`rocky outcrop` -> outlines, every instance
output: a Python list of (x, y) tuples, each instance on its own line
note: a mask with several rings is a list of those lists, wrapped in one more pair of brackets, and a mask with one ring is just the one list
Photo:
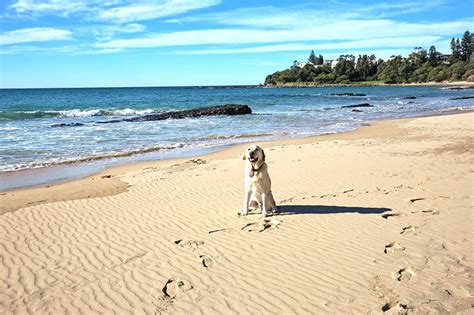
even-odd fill
[(181, 119), (188, 118), (205, 116), (228, 115), (240, 115), (251, 114), (252, 112), (251, 108), (247, 105), (233, 104), (226, 104), (223, 105), (204, 107), (186, 110), (174, 111), (152, 114), (117, 120), (101, 121), (95, 122), (97, 123), (104, 124), (122, 122), (133, 122), (152, 121), (156, 121), (170, 119)]
[(123, 119), (123, 121), (132, 122), (149, 121), (153, 121), (169, 119), (180, 119), (187, 118), (204, 116), (227, 115), (238, 115), (251, 114), (252, 112), (250, 107), (246, 105), (232, 104), (227, 104), (223, 105), (204, 107), (186, 110), (174, 111), (160, 113), (147, 115), (136, 117), (131, 118)]

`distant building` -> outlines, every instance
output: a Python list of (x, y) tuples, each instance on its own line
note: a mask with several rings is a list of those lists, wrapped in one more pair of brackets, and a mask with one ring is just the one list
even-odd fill
[(438, 54), (436, 57), (437, 61), (443, 63), (448, 63), (448, 61), (451, 55), (445, 54)]
[(322, 65), (316, 65), (310, 62), (297, 62), (296, 59), (293, 63), (292, 69), (293, 68), (303, 68), (307, 65), (311, 65), (312, 67), (317, 68), (324, 66)]
[(300, 68), (304, 68), (306, 65), (310, 65), (314, 67), (315, 65), (313, 63), (309, 62), (299, 62), (295, 65)]
[(381, 61), (387, 62), (392, 60), (396, 57), (393, 56), (386, 58), (379, 58), (383, 60)]

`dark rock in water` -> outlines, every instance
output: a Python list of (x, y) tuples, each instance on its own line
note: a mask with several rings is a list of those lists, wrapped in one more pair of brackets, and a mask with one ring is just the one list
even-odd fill
[(362, 104), (350, 105), (343, 106), (340, 108), (350, 108), (365, 107), (373, 107), (373, 105), (371, 105), (368, 103), (360, 103)]
[(367, 96), (366, 94), (358, 93), (332, 93), (329, 95), (336, 96)]
[(131, 122), (144, 121), (152, 121), (170, 119), (180, 119), (187, 118), (204, 116), (225, 115), (238, 115), (251, 114), (252, 112), (249, 106), (245, 105), (233, 104), (228, 104), (224, 105), (204, 107), (186, 110), (177, 111), (173, 111), (142, 116), (125, 119), (123, 121)]
[(82, 123), (60, 123), (58, 124), (54, 124), (50, 126), (52, 127), (69, 127), (84, 126), (84, 124)]
[(404, 97), (404, 99), (416, 99), (416, 96), (406, 96), (408, 97)]
[(98, 121), (94, 123), (97, 123), (101, 124), (116, 123), (121, 122), (124, 120), (111, 120), (107, 121)]
[(459, 97), (448, 99), (451, 100), (459, 100), (470, 99), (474, 98), (474, 96), (462, 96), (464, 97)]
[(352, 109), (352, 112), (364, 112), (362, 110), (356, 109)]
[(452, 90), (457, 90), (457, 91), (469, 89), (474, 89), (474, 86), (457, 86), (455, 87), (450, 87), (447, 89)]

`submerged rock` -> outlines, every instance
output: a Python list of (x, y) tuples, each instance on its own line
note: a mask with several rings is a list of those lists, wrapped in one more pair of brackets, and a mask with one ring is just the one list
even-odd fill
[(474, 98), (474, 96), (464, 96), (462, 97), (451, 98), (448, 100), (459, 100), (470, 99)]
[(332, 93), (329, 95), (334, 96), (367, 96), (366, 94), (360, 93)]
[(84, 126), (84, 124), (82, 123), (60, 123), (58, 124), (54, 124), (50, 126), (52, 127), (69, 127)]
[(457, 91), (469, 89), (474, 89), (474, 86), (457, 86), (455, 87), (450, 87), (447, 89), (452, 90), (457, 90)]
[(362, 104), (350, 105), (343, 106), (340, 108), (350, 108), (365, 107), (373, 107), (373, 105), (371, 105), (368, 103), (360, 103)]
[(227, 104), (223, 105), (204, 107), (186, 110), (175, 111), (153, 114), (142, 116), (125, 119), (123, 121), (131, 122), (144, 121), (152, 121), (170, 119), (180, 119), (187, 118), (204, 116), (225, 115), (238, 115), (251, 114), (252, 112), (251, 108), (247, 105), (231, 104)]

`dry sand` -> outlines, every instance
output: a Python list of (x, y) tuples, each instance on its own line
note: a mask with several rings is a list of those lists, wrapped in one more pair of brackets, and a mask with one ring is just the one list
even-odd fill
[(118, 313), (284, 314), (303, 313), (449, 313), (460, 312), (472, 314), (474, 302), (473, 205), (473, 137), (474, 113), (379, 122), (353, 132), (335, 135), (264, 143), (275, 197), (281, 213), (263, 220), (257, 212), (247, 217), (238, 217), (243, 197), (243, 162), (240, 155), (242, 146), (198, 158), (143, 163), (115, 168), (89, 178), (51, 186), (0, 194), (0, 265), (0, 313)]

